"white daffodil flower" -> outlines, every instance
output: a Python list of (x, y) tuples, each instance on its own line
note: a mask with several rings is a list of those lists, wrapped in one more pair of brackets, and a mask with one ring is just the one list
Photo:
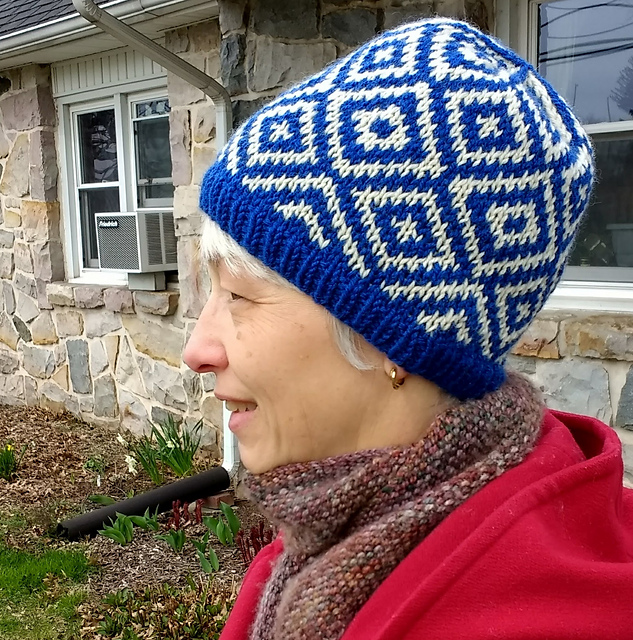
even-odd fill
[(128, 472), (133, 475), (137, 475), (137, 461), (135, 457), (131, 455), (126, 455), (125, 460), (128, 466)]

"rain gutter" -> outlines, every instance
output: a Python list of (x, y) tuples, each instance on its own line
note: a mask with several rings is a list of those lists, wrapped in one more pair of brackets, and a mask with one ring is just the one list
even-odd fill
[[(215, 80), (192, 65), (102, 9), (91, 0), (73, 0), (73, 4), (81, 16), (121, 42), (131, 47), (205, 93), (214, 103), (216, 110), (216, 147), (218, 151), (223, 148), (228, 140), (232, 126), (232, 110), (230, 96), (224, 87)], [(239, 466), (239, 455), (236, 438), (228, 427), (229, 413), (224, 406), (223, 415), (223, 465), (232, 479), (236, 476)]]
[[(79, 15), (72, 13), (43, 23), (32, 25), (23, 29), (0, 35), (0, 62), (8, 58), (18, 58), (12, 66), (22, 66), (19, 56), (44, 49), (57, 46), (78, 39), (89, 37), (93, 28)], [(204, 6), (204, 0), (115, 0), (105, 5), (111, 14), (121, 19), (130, 20), (160, 17), (178, 5), (189, 11)]]

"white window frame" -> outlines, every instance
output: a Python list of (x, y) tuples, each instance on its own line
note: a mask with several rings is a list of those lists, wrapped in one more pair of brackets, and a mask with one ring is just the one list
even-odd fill
[[(135, 148), (132, 123), (133, 105), (147, 100), (168, 97), (167, 85), (164, 78), (154, 78), (136, 82), (59, 97), (57, 101), (59, 109), (59, 128), (58, 151), (61, 167), (60, 176), (61, 188), (60, 193), (63, 215), (67, 281), (73, 283), (112, 285), (127, 285), (127, 276), (126, 272), (102, 271), (97, 268), (87, 268), (83, 266), (80, 211), (79, 206), (79, 191), (77, 182), (79, 155), (76, 115), (114, 107), (117, 138), (117, 150), (119, 199), (123, 213), (137, 211), (137, 188)], [(173, 210), (173, 206), (142, 207), (142, 210)]]
[[(132, 207), (144, 210), (173, 210), (173, 197), (169, 199), (165, 198), (153, 198), (153, 203), (141, 207), (138, 203), (140, 200), (138, 172), (139, 174), (137, 146), (134, 139), (134, 123), (136, 122), (167, 118), (168, 116), (162, 114), (149, 116), (137, 117), (135, 113), (135, 105), (145, 102), (162, 98), (167, 98), (167, 90), (163, 95), (157, 96), (154, 92), (131, 96), (128, 97), (129, 118), (126, 124), (129, 128), (129, 135), (131, 139), (131, 167), (132, 184), (133, 188), (131, 189)], [(171, 177), (155, 184), (173, 184), (173, 180)]]
[[(618, 312), (633, 313), (633, 268), (615, 267), (568, 267), (565, 271), (563, 279), (546, 303), (545, 309), (580, 310), (603, 312)], [(536, 67), (538, 50), (538, 6), (555, 0), (497, 0), (496, 23), (495, 35)], [(584, 126), (588, 134), (606, 133), (614, 133), (633, 130), (633, 121), (621, 123), (602, 123)]]

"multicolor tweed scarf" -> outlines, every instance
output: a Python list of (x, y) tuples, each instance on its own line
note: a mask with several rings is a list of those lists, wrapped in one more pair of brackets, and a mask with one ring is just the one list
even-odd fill
[(246, 479), (251, 498), (268, 518), (284, 532), (284, 549), (265, 588), (251, 635), (251, 640), (336, 640), (340, 638), (356, 614), (377, 588), (402, 560), (445, 518), (468, 498), (506, 470), (519, 464), (530, 451), (538, 435), (542, 417), (542, 405), (538, 393), (528, 381), (511, 373), (502, 387), (478, 400), (467, 401), (451, 408), (436, 418), (423, 439), (409, 446), (359, 452), (313, 462), (289, 465)]

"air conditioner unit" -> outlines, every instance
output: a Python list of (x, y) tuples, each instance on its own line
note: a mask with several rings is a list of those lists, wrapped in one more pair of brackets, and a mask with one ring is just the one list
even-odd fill
[(130, 213), (95, 213), (99, 261), (100, 269), (124, 271), (131, 273), (144, 273), (177, 269), (177, 260), (176, 241), (173, 212), (169, 211), (142, 211)]

